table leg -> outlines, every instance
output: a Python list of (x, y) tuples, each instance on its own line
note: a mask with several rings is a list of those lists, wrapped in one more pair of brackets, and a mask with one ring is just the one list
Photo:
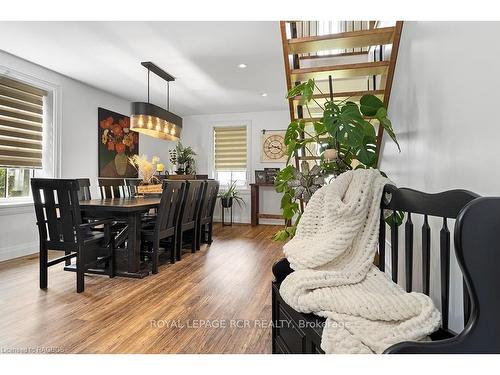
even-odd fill
[(251, 226), (255, 226), (259, 224), (259, 186), (257, 185), (251, 185)]
[(128, 273), (138, 273), (140, 269), (140, 249), (141, 241), (140, 237), (141, 225), (141, 219), (140, 214), (136, 213), (131, 213), (128, 217), (128, 223), (129, 227), (128, 232), (127, 251), (128, 259)]

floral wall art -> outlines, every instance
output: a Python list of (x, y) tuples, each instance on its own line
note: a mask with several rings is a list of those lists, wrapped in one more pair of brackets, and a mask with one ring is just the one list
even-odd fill
[(98, 133), (99, 137), (98, 156), (99, 177), (131, 178), (138, 177), (137, 169), (128, 162), (129, 158), (139, 153), (139, 137), (137, 133), (130, 130), (130, 121), (129, 117), (103, 108), (98, 108)]

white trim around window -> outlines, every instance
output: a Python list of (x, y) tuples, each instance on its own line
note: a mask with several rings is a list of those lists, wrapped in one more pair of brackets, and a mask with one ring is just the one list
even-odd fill
[[(59, 178), (61, 175), (61, 130), (62, 108), (61, 87), (57, 85), (27, 74), (22, 73), (5, 66), (0, 65), (0, 74), (13, 79), (18, 80), (42, 89), (48, 92), (44, 106), (48, 107), (44, 112), (44, 122), (43, 137), (44, 141), (43, 154), (43, 169), (35, 171), (35, 177)], [(24, 197), (22, 198), (8, 198), (0, 199), (0, 210), (2, 210), (2, 215), (11, 213), (13, 209), (25, 209), (32, 204), (32, 197)]]

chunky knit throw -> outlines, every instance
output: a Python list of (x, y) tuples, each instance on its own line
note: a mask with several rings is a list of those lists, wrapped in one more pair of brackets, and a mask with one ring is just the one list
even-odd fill
[(439, 327), (441, 315), (428, 296), (415, 292), (407, 293), (376, 267), (373, 263), (378, 244), (380, 206), (384, 185), (390, 181), (383, 177), (377, 169), (366, 170), (359, 169), (342, 174), (330, 184), (323, 187), (314, 194), (308, 204), (299, 223), (295, 237), (284, 246), (284, 252), (294, 271), (281, 283), (280, 294), (285, 302), (297, 311), (314, 314), (327, 318), (323, 331), (321, 347), (327, 353), (380, 353), (390, 346), (403, 341), (424, 339)]

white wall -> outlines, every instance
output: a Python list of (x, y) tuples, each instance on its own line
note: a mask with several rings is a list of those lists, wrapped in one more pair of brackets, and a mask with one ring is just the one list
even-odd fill
[[(6, 53), (0, 50), (0, 66), (21, 74), (45, 81), (59, 88), (61, 100), (59, 114), (61, 149), (60, 153), (61, 163), (61, 178), (90, 177), (93, 187), (97, 186), (98, 141), (97, 128), (97, 108), (101, 107), (128, 115), (130, 111), (130, 102), (126, 100), (97, 89)], [(0, 209), (0, 261), (31, 253), (38, 251), (38, 234), (36, 228), (32, 204)], [(144, 136), (140, 136), (140, 152), (146, 154), (150, 157), (157, 154), (164, 161), (168, 161), (168, 149), (172, 147), (171, 143)], [(93, 195), (97, 196), (97, 190), (93, 189)]]
[[(193, 146), (198, 155), (197, 161), (198, 173), (213, 176), (213, 127), (218, 126), (243, 124), (249, 126), (249, 182), (254, 182), (254, 171), (273, 167), (284, 168), (284, 163), (261, 163), (261, 140), (262, 130), (279, 129), (283, 130), (287, 128), (289, 121), (289, 111), (270, 111), (268, 112), (255, 112), (189, 116), (184, 118), (182, 141), (185, 145)], [(260, 203), (260, 211), (265, 213), (280, 214), (280, 195), (274, 191), (272, 187), (261, 188)], [(240, 209), (237, 204), (233, 208), (234, 222), (250, 223), (250, 190), (242, 190), (242, 194), (247, 205)], [(283, 224), (283, 220), (266, 220), (260, 219), (261, 223)], [(215, 218), (219, 220), (219, 205), (217, 205)]]
[[(468, 189), (483, 195), (500, 195), (500, 171), (498, 151), (498, 140), (500, 136), (498, 109), (500, 78), (496, 71), (500, 65), (500, 49), (491, 47), (497, 45), (500, 32), (500, 22), (404, 22), (402, 35), (389, 109), (389, 114), (403, 150), (400, 155), (393, 144), (385, 136), (386, 141), (380, 166), (399, 187), (405, 186), (428, 192), (435, 192), (456, 188)], [(452, 260), (452, 304), (450, 308), (455, 311), (452, 322), (452, 328), (461, 329), (461, 280), (456, 261)], [(432, 274), (439, 276), (439, 263), (436, 251), (439, 247), (439, 222), (434, 222), (432, 248), (436, 256), (432, 258)], [(436, 285), (437, 280), (431, 280), (431, 293), (439, 306), (439, 289)], [(415, 259), (419, 262), (420, 246), (415, 249)], [(420, 284), (420, 275), (416, 274), (414, 281)], [(420, 239), (415, 237), (415, 245), (420, 245)], [(404, 256), (400, 254), (400, 271)], [(415, 235), (421, 232), (416, 226)]]

